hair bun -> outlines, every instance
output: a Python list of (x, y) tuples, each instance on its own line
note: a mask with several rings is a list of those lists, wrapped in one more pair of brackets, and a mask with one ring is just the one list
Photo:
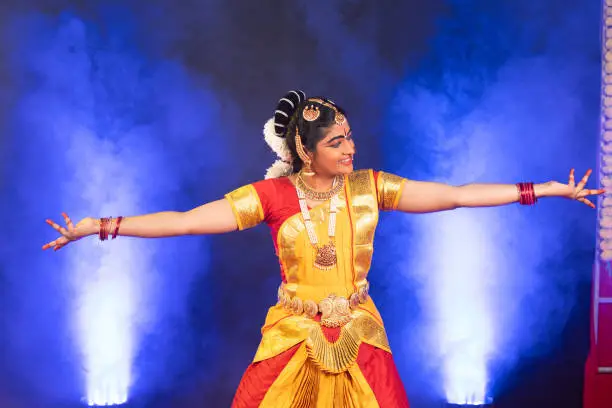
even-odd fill
[(274, 116), (274, 129), (277, 137), (284, 137), (286, 129), (291, 117), (301, 103), (306, 100), (306, 96), (304, 92), (300, 90), (292, 90), (280, 99), (277, 105)]

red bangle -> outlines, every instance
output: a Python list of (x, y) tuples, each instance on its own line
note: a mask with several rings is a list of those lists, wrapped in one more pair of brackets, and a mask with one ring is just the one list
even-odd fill
[(99, 237), (100, 241), (102, 241), (106, 240), (107, 236), (107, 227), (109, 223), (110, 220), (107, 218), (101, 218), (100, 221), (100, 226)]
[(530, 196), (529, 198), (528, 188), (526, 183), (518, 183), (520, 195), (519, 196), (519, 203), (522, 205), (528, 205)]
[(535, 193), (534, 187), (534, 183), (517, 183), (519, 194), (519, 203), (522, 205), (534, 205), (537, 201), (537, 197)]
[(121, 220), (122, 222), (123, 216), (119, 216), (117, 219), (117, 221), (115, 229), (112, 236), (112, 239), (115, 239), (117, 236), (119, 231)]
[(104, 240), (107, 240), (109, 236), (110, 229), (112, 224), (112, 217), (108, 217), (105, 226), (104, 236)]

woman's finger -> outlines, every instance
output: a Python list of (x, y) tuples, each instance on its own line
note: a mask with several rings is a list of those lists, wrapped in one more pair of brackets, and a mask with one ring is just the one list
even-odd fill
[(45, 250), (47, 250), (48, 249), (56, 246), (56, 241), (52, 241), (48, 243), (44, 245), (43, 245), (42, 249)]
[(67, 245), (71, 240), (63, 236), (62, 236), (57, 239), (50, 242), (44, 245), (43, 245), (42, 249), (44, 250), (52, 248), (55, 250), (58, 246), (62, 247)]
[(577, 190), (582, 190), (585, 186), (592, 172), (592, 171), (590, 168), (585, 174), (584, 176), (580, 181), (577, 186), (576, 185)]
[(600, 195), (606, 192), (605, 191), (604, 189), (583, 189), (585, 190), (581, 190), (578, 194), (578, 197), (583, 197), (593, 195)]
[(61, 234), (66, 237), (69, 237), (69, 232), (63, 227), (48, 219), (46, 221), (47, 225), (48, 224)]
[(579, 201), (587, 205), (592, 208), (596, 208), (596, 207), (591, 201), (586, 198), (578, 198), (577, 201)]
[(572, 168), (570, 171), (569, 177), (569, 181), (568, 184), (572, 187), (576, 186), (575, 185), (575, 176), (574, 178), (575, 169)]
[(586, 189), (578, 191), (577, 195), (576, 193), (576, 198), (580, 198), (592, 195), (599, 195), (604, 193), (606, 191), (604, 190), (598, 190), (590, 189), (586, 188)]
[(66, 241), (64, 242), (60, 242), (56, 247), (56, 251), (63, 248), (68, 245), (71, 241)]
[(45, 220), (47, 224), (48, 224), (57, 231), (61, 233), (61, 231), (60, 230), (64, 228), (62, 227), (51, 220), (49, 219)]
[(62, 215), (64, 218), (66, 224), (69, 230), (73, 230), (74, 228), (73, 222), (67, 214), (63, 212)]

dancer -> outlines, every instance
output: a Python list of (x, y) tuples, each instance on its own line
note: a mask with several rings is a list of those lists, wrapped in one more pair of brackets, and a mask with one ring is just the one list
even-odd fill
[(566, 197), (596, 208), (587, 196), (603, 194), (603, 190), (585, 189), (591, 170), (576, 185), (572, 169), (568, 183), (469, 184), (457, 187), (439, 183), (415, 181), (381, 171), (353, 170), (355, 144), (346, 114), (338, 105), (326, 98), (307, 98), (302, 91), (291, 91), (280, 99), (273, 118), (266, 123), (264, 130), (265, 139), (280, 158), (268, 171), (264, 180), (238, 188), (221, 199), (185, 212), (165, 212), (129, 217), (93, 219), (86, 218), (75, 224), (63, 213), (66, 227), (47, 221), (61, 236), (42, 247), (57, 250), (72, 242), (90, 235), (98, 235), (100, 240), (125, 236), (153, 238), (197, 234), (214, 234), (247, 229), (265, 222), (271, 230), (281, 267), (281, 282), (278, 292), (278, 302), (270, 308), (262, 332), (262, 338), (253, 361), (244, 374), (233, 401), (233, 407), (350, 407), (359, 408), (382, 407), (408, 407), (408, 400), (393, 360), (381, 316), (369, 294), (368, 274), (373, 251), (373, 238), (380, 211), (396, 210), (414, 213), (436, 212), (464, 207), (487, 207), (516, 203), (533, 206), (542, 197)]

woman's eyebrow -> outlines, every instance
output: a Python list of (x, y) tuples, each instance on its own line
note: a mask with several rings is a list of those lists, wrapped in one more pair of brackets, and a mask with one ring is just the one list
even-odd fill
[(328, 141), (325, 143), (331, 143), (336, 140), (336, 139), (349, 137), (352, 133), (352, 130), (348, 130), (350, 131), (346, 135), (339, 135), (332, 138)]
[(327, 141), (326, 143), (331, 143), (337, 139), (341, 139), (346, 137), (343, 135), (339, 135), (337, 136), (336, 136)]

